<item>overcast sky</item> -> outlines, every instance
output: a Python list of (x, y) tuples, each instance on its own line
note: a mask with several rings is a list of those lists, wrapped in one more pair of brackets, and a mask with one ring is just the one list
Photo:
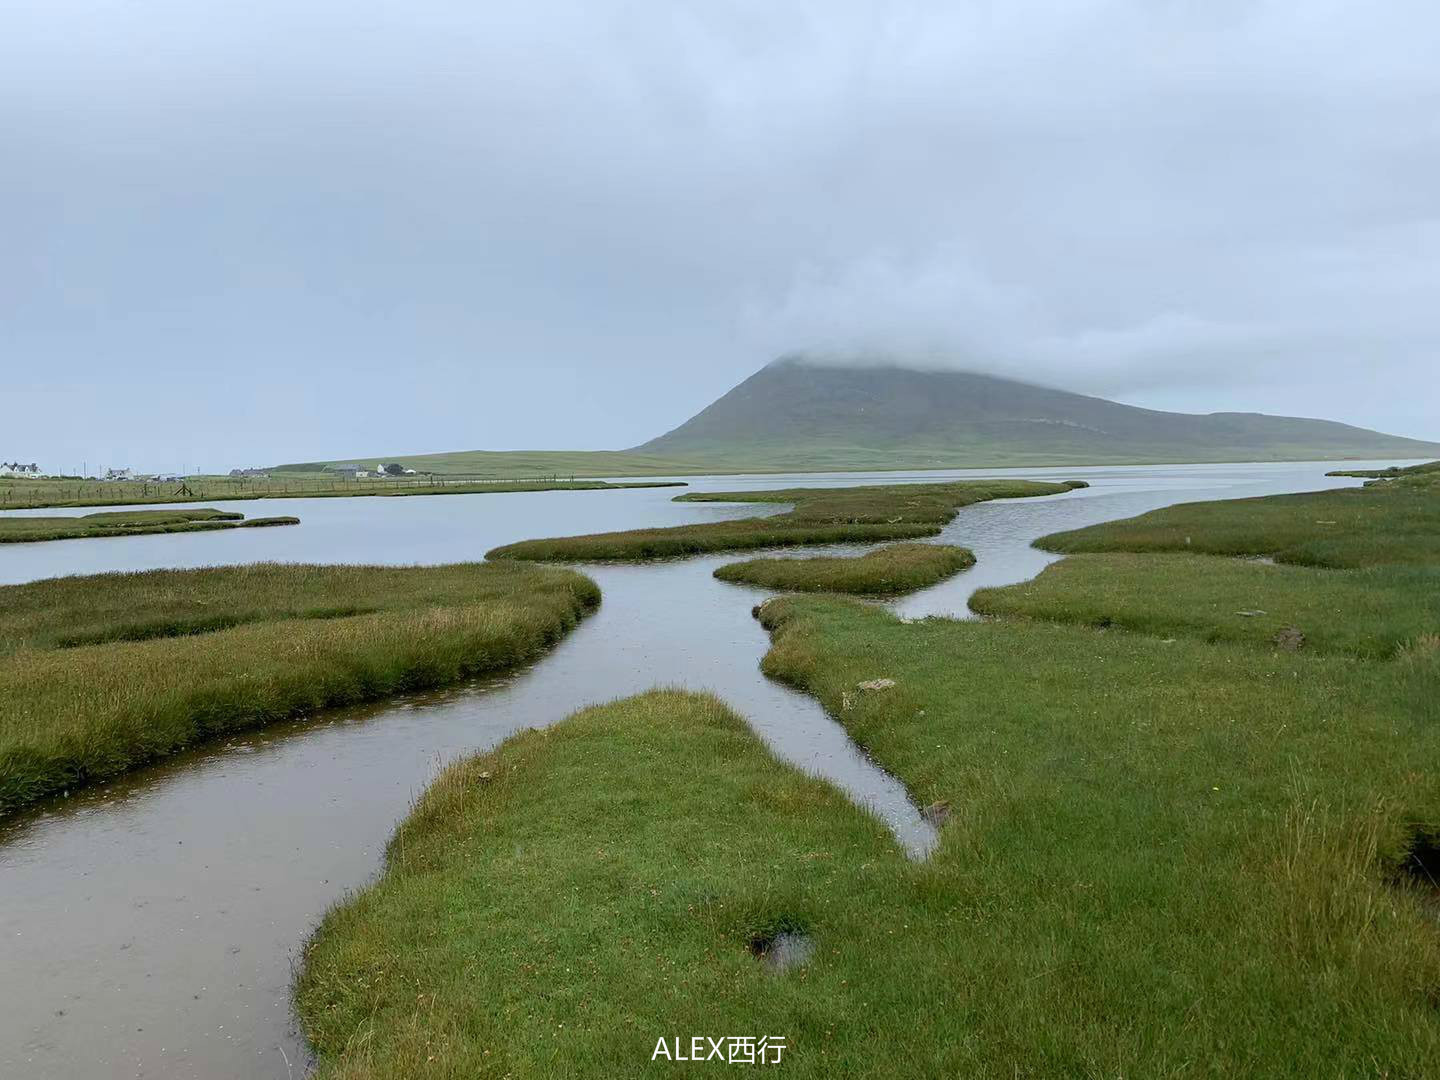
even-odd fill
[(677, 424), (778, 353), (798, 349), (891, 351), (1162, 408), (1289, 412), (1440, 439), (1440, 6), (1432, 0), (1225, 0), (858, 2), (328, 0), (0, 0), (0, 458), (175, 469), (468, 448), (609, 448), (633, 445)]

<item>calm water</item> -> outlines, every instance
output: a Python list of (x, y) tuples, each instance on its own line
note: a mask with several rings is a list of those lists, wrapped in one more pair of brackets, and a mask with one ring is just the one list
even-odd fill
[[(308, 1055), (289, 1014), (288, 989), (294, 957), (319, 916), (335, 900), (373, 875), (393, 824), (445, 761), (493, 745), (517, 729), (555, 723), (577, 707), (665, 684), (714, 690), (741, 712), (780, 756), (830, 779), (882, 817), (909, 850), (922, 855), (934, 837), (896, 782), (871, 764), (811, 699), (767, 681), (757, 669), (768, 639), (749, 614), (761, 591), (716, 583), (710, 574), (727, 556), (660, 564), (586, 568), (604, 590), (603, 606), (555, 650), (526, 670), (439, 693), (329, 713), (206, 748), (30, 813), (0, 832), (0, 1075), (22, 1077), (287, 1077), (304, 1073)], [(678, 489), (224, 503), (252, 516), (283, 512), (301, 516), (300, 527), (0, 546), (0, 582), (20, 582), (50, 575), (271, 559), (402, 564), (478, 559), (495, 544), (531, 537), (754, 515), (756, 507), (672, 503)], [(988, 503), (965, 509), (940, 539), (973, 547), (979, 560), (974, 570), (892, 606), (903, 616), (964, 615), (974, 588), (1029, 579), (1053, 558), (1028, 546), (1035, 536), (1183, 501), (1318, 489), (1347, 483), (1322, 475), (1332, 465), (1315, 463), (1006, 471), (1005, 475), (1088, 479), (1092, 488), (1039, 500)], [(691, 478), (692, 491), (875, 483), (875, 475)], [(955, 471), (884, 477), (888, 482), (988, 475)], [(856, 681), (886, 673), (857, 669)]]

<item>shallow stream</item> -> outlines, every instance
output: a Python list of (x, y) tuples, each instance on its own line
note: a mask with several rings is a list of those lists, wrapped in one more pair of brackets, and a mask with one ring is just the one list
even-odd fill
[[(332, 712), (208, 746), (20, 816), (0, 829), (0, 1075), (22, 1077), (286, 1077), (303, 1075), (309, 1059), (290, 1012), (288, 990), (297, 953), (325, 908), (372, 877), (396, 821), (444, 762), (494, 745), (517, 729), (554, 724), (576, 708), (662, 685), (713, 690), (744, 715), (779, 756), (829, 779), (883, 817), (910, 852), (923, 855), (935, 836), (898, 783), (873, 765), (811, 698), (764, 679), (757, 666), (769, 642), (750, 610), (766, 592), (716, 582), (710, 572), (733, 555), (643, 565), (583, 567), (603, 588), (603, 605), (551, 653), (520, 671), (444, 691)], [(288, 528), (0, 545), (0, 584), (61, 574), (264, 560), (406, 564), (475, 560), (496, 544), (527, 538), (748, 516), (784, 508), (670, 502), (681, 489), (302, 500), (212, 504), (248, 514), (294, 513), (303, 524)], [(1175, 502), (1319, 489), (1357, 482), (1324, 477), (1332, 463), (1006, 470), (1005, 476), (1089, 480), (1091, 488), (1040, 499), (984, 503), (963, 510), (939, 540), (970, 546), (979, 558), (974, 569), (892, 605), (902, 617), (968, 616), (966, 601), (975, 588), (1029, 579), (1054, 558), (1029, 546), (1041, 534), (1135, 514)], [(691, 491), (939, 480), (996, 474), (960, 470), (949, 473), (690, 477)], [(857, 670), (856, 681), (886, 674)]]

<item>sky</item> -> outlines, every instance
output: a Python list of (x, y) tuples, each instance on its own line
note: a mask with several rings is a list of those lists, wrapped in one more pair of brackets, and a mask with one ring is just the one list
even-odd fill
[(1323, 417), (1440, 440), (1440, 7), (1431, 0), (958, 0), (954, 2), (526, 0), (522, 5), (436, 0), (0, 0), (0, 456), (60, 467), (206, 468), (451, 449), (625, 448), (672, 428), (778, 354), (877, 355), (1006, 375), (1160, 409), (1258, 411)]

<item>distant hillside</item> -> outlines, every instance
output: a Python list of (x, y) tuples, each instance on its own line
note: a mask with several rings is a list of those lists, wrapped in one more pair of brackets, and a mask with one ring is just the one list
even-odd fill
[[(760, 370), (680, 426), (631, 450), (582, 452), (472, 451), (412, 456), (370, 455), (341, 461), (395, 461), (423, 471), (503, 477), (652, 475), (708, 472), (985, 467), (993, 466), (1438, 457), (1440, 444), (1392, 436), (1335, 422), (1247, 413), (1184, 414), (1150, 410), (992, 376), (952, 371), (921, 371), (892, 366), (843, 366), (785, 357)], [(316, 471), (329, 463), (315, 462), (280, 467), (296, 471)]]
[(737, 453), (793, 463), (847, 456), (896, 458), (913, 462), (1062, 462), (1291, 460), (1332, 457), (1427, 457), (1440, 452), (1440, 444), (1395, 437), (1335, 422), (1247, 413), (1184, 414), (1149, 410), (987, 375), (881, 366), (831, 366), (790, 358), (771, 363), (676, 429), (635, 448), (634, 453), (713, 459)]

